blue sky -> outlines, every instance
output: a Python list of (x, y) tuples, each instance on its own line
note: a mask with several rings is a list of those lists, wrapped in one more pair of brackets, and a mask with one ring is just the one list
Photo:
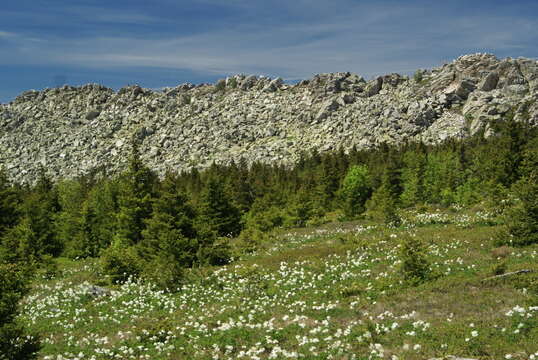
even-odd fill
[(130, 83), (152, 88), (176, 85), (183, 82), (211, 82), (231, 74), (240, 73), (280, 76), (291, 81), (306, 78), (320, 72), (351, 71), (368, 78), (378, 74), (393, 72), (409, 73), (418, 68), (438, 66), (466, 53), (490, 52), (500, 57), (538, 57), (538, 1), (458, 0), (451, 1), (319, 0), (91, 0), (3, 0), (0, 5), (0, 103), (8, 102), (24, 90), (57, 86), (66, 83), (74, 85), (96, 82), (116, 89)]

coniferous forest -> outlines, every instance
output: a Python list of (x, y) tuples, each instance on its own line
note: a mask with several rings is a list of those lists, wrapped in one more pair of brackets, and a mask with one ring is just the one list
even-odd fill
[[(103, 168), (79, 178), (53, 182), (43, 167), (39, 180), (33, 185), (13, 184), (4, 171), (0, 177), (0, 359), (30, 359), (39, 347), (39, 336), (28, 331), (17, 318), (19, 301), (28, 291), (28, 284), (39, 276), (54, 274), (59, 259), (96, 259), (104, 278), (101, 285), (113, 287), (129, 281), (149, 283), (166, 292), (178, 292), (189, 280), (187, 274), (190, 270), (229, 264), (259, 250), (263, 244), (273, 241), (274, 230), (306, 227), (335, 222), (346, 222), (361, 219), (381, 224), (390, 229), (397, 229), (407, 224), (403, 212), (410, 209), (462, 209), (481, 208), (495, 215), (488, 220), (498, 225), (493, 241), (498, 246), (522, 247), (538, 243), (538, 130), (516, 122), (497, 125), (496, 135), (485, 139), (482, 134), (463, 140), (450, 140), (436, 146), (412, 142), (396, 146), (384, 145), (369, 149), (304, 154), (294, 167), (255, 163), (248, 166), (244, 159), (238, 159), (227, 165), (215, 165), (203, 171), (171, 172), (160, 178), (142, 162), (136, 142), (132, 142), (132, 153), (126, 170), (117, 176), (106, 176)], [(420, 244), (409, 241), (404, 245), (404, 269), (417, 284), (428, 278), (428, 268), (421, 260)]]

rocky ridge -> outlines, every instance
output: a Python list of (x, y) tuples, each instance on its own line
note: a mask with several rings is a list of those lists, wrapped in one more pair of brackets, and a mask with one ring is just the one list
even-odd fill
[(17, 182), (34, 181), (41, 165), (55, 178), (75, 177), (100, 166), (114, 174), (124, 168), (130, 151), (130, 139), (134, 136), (139, 143), (142, 156), (148, 165), (160, 174), (197, 167), (204, 168), (213, 163), (226, 163), (243, 158), (249, 161), (292, 163), (297, 160), (301, 152), (316, 149), (321, 152), (337, 149), (362, 148), (411, 140), (438, 143), (449, 138), (464, 138), (483, 130), (486, 137), (492, 134), (490, 123), (503, 120), (524, 121), (538, 126), (538, 61), (531, 59), (499, 59), (489, 54), (464, 55), (443, 67), (420, 71), (410, 78), (393, 73), (368, 81), (355, 74), (347, 73), (321, 74), (293, 85), (286, 84), (280, 79), (239, 75), (220, 80), (214, 84), (184, 84), (158, 92), (131, 85), (117, 91), (95, 84), (74, 87), (68, 86), (40, 91), (27, 91), (8, 104), (0, 105), (0, 163)]

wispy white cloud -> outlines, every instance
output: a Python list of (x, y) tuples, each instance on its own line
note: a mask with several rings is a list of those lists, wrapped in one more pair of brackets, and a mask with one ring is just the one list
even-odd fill
[[(538, 35), (533, 31), (538, 25), (536, 20), (519, 18), (508, 15), (462, 15), (456, 18), (437, 13), (435, 7), (377, 5), (349, 2), (346, 8), (336, 10), (314, 21), (298, 21), (272, 27), (254, 21), (226, 29), (220, 28), (188, 35), (167, 34), (157, 39), (150, 33), (147, 37), (135, 36), (100, 36), (73, 38), (54, 36), (41, 37), (41, 42), (29, 41), (29, 37), (17, 37), (6, 56), (0, 57), (0, 64), (15, 63), (61, 65), (96, 68), (142, 67), (180, 69), (209, 74), (253, 73), (282, 76), (295, 79), (308, 77), (317, 72), (352, 71), (368, 76), (388, 72), (407, 73), (419, 67), (428, 67), (472, 51), (514, 52), (514, 56), (538, 42)], [(98, 21), (109, 22), (155, 22), (155, 18), (134, 13), (98, 13), (94, 8), (90, 15)], [(287, 2), (289, 9), (297, 12), (306, 0)], [(320, 3), (309, 16), (317, 16), (329, 8)], [(250, 1), (234, 0), (231, 5), (245, 7), (253, 6)], [(218, 4), (219, 0), (198, 0)]]

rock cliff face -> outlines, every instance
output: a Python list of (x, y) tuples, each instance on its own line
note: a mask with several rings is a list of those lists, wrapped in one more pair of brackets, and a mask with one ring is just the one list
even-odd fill
[(490, 123), (507, 119), (538, 124), (538, 61), (531, 59), (499, 59), (486, 53), (463, 56), (439, 68), (418, 71), (412, 79), (392, 73), (367, 82), (357, 74), (345, 73), (320, 74), (294, 85), (286, 85), (279, 79), (239, 75), (210, 84), (195, 85), (185, 84), (160, 91), (153, 91), (134, 86), (125, 87), (116, 92), (98, 84), (24, 92), (10, 104), (0, 105), (0, 161), (13, 179), (23, 182), (34, 180), (41, 164), (55, 178), (76, 176), (97, 167), (105, 167), (113, 174), (124, 168), (130, 149), (130, 139), (135, 135), (146, 163), (162, 175), (165, 171), (209, 166), (212, 162), (223, 163), (244, 158), (249, 161), (294, 163), (301, 152), (316, 148), (321, 152), (339, 148), (370, 147), (384, 142), (395, 143), (413, 139), (435, 144), (449, 138), (463, 138), (484, 129), (486, 137), (491, 135)]

